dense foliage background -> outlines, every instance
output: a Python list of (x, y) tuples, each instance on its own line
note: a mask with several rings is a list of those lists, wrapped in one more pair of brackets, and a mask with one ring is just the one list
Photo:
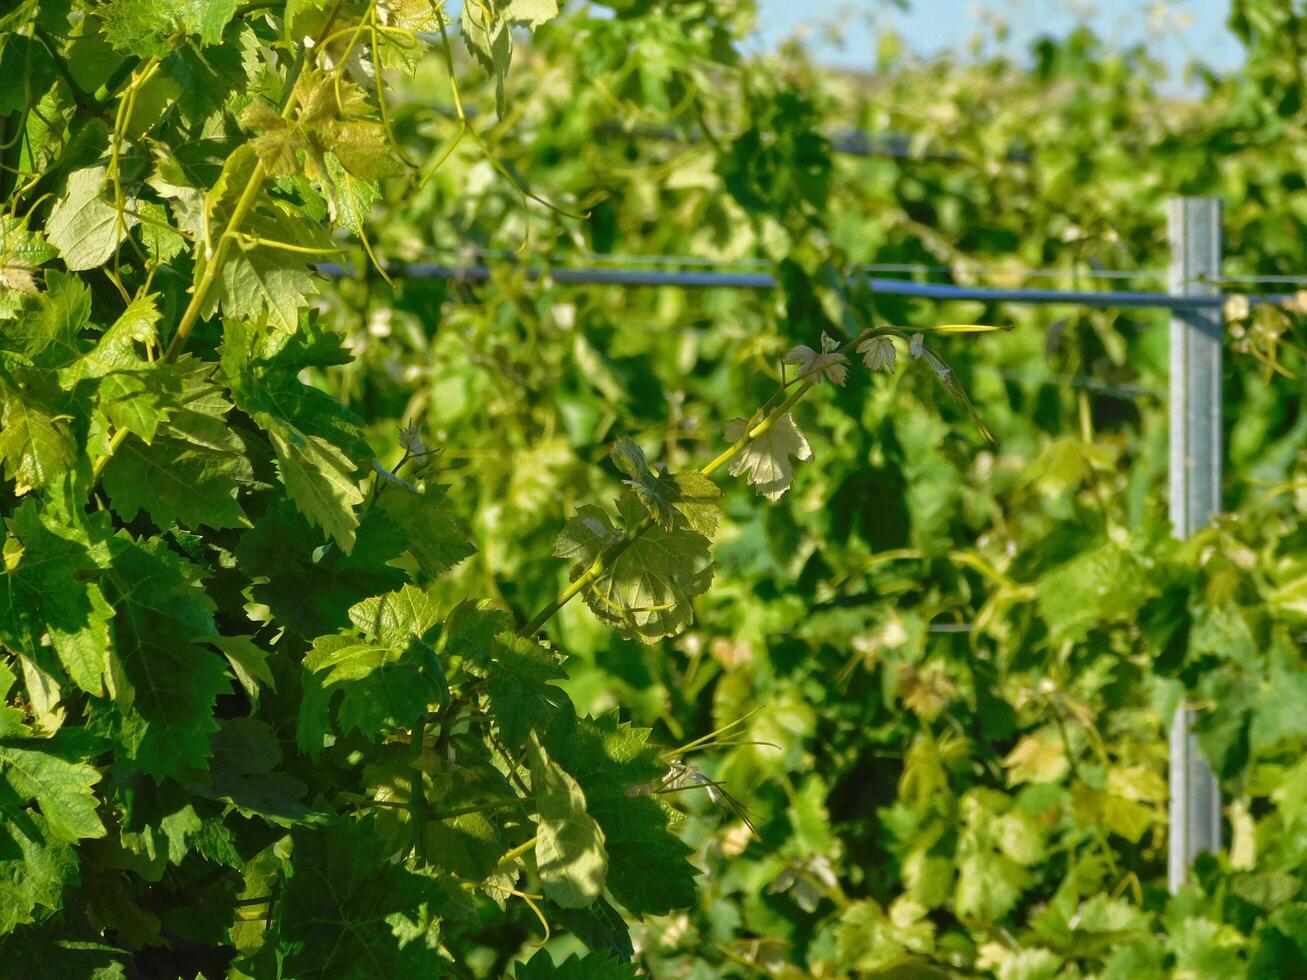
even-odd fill
[[(538, 0), (469, 3), (449, 58), (426, 3), (216, 4), (169, 15), (145, 0), (20, 4), (4, 21), (4, 135), (3, 336), (5, 583), (1, 598), (0, 955), (16, 976), (501, 976), (720, 976), (1281, 977), (1307, 969), (1304, 623), (1307, 619), (1307, 433), (1295, 312), (1231, 304), (1226, 518), (1187, 544), (1172, 542), (1165, 510), (1167, 336), (1163, 314), (913, 303), (869, 293), (856, 274), (862, 263), (938, 265), (953, 281), (1094, 287), (1097, 269), (1139, 271), (1139, 288), (1162, 288), (1167, 196), (1216, 193), (1226, 202), (1228, 275), (1303, 272), (1302, 10), (1275, 1), (1234, 4), (1248, 68), (1177, 98), (1143, 51), (1111, 52), (1086, 33), (1037, 45), (1029, 64), (886, 61), (868, 77), (821, 71), (798, 50), (744, 62), (732, 42), (751, 24), (750, 3), (626, 2), (563, 13)], [(554, 547), (578, 509), (623, 498), (628, 529), (663, 485), (636, 453), (681, 475), (706, 464), (776, 388), (783, 352), (887, 325), (922, 331), (943, 322), (1010, 325), (1011, 331), (939, 340), (995, 444), (904, 345), (895, 371), (817, 385), (792, 413), (815, 455), (776, 503), (727, 480), (708, 592), (616, 615), (601, 599), (564, 605), (537, 644), (531, 620), (575, 575)], [(1175, 898), (1166, 894), (1166, 725), (1182, 697), (1201, 709), (1201, 740), (1222, 779), (1230, 844)], [(578, 288), (528, 270), (662, 255), (770, 269), (776, 291)], [(421, 263), (487, 266), (487, 282), (422, 278)], [(831, 145), (851, 130), (908, 152), (842, 155)], [(309, 271), (321, 259), (347, 269), (329, 282)], [(538, 28), (513, 53), (510, 21)], [(672, 516), (668, 540), (701, 531)]]

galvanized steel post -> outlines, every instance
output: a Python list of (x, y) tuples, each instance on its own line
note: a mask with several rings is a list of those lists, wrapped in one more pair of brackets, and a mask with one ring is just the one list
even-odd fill
[[(1206, 524), (1221, 507), (1222, 450), (1222, 309), (1216, 303), (1204, 308), (1173, 308), (1170, 326), (1170, 515), (1175, 535), (1184, 539)], [(1173, 894), (1183, 885), (1197, 853), (1218, 851), (1221, 843), (1221, 800), (1214, 773), (1201, 754), (1192, 729), (1195, 713), (1180, 705), (1173, 720), (1170, 747), (1170, 810), (1168, 884)], [(1219, 199), (1205, 198), (1174, 198), (1169, 201), (1168, 225), (1171, 247), (1170, 290), (1173, 295), (1219, 297), (1222, 254), (1222, 208)]]

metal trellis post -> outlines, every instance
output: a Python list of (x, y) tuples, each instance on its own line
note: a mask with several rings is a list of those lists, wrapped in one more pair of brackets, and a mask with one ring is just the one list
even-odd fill
[[(1207, 307), (1173, 309), (1170, 327), (1170, 514), (1175, 534), (1184, 539), (1206, 524), (1220, 508), (1222, 461), (1222, 428), (1221, 374), (1223, 313), (1218, 303)], [(1221, 802), (1215, 775), (1201, 754), (1192, 729), (1195, 713), (1180, 705), (1173, 720), (1170, 745), (1170, 808), (1168, 883), (1173, 894), (1184, 884), (1190, 867), (1198, 853), (1218, 851), (1221, 841)], [(1217, 198), (1174, 198), (1169, 201), (1168, 224), (1171, 249), (1170, 290), (1173, 295), (1218, 297), (1222, 255), (1222, 206)]]

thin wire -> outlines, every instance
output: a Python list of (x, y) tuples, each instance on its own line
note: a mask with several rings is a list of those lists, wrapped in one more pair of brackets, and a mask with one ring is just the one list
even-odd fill
[[(1162, 281), (1168, 277), (1168, 273), (1154, 270), (1124, 270), (1036, 268), (1014, 267), (961, 261), (954, 267), (913, 263), (867, 263), (856, 266), (857, 270), (870, 274), (940, 275), (955, 276), (959, 274), (991, 275), (1020, 278), (1078, 278), (1104, 280), (1144, 279)], [(586, 253), (576, 257), (596, 266), (648, 266), (713, 268), (723, 272), (738, 270), (758, 271), (771, 268), (773, 264), (765, 260), (747, 259), (721, 260), (698, 256), (675, 256), (658, 254)], [(456, 255), (468, 258), (519, 261), (521, 254), (505, 250), (432, 246), (422, 250), (425, 255)], [(1264, 276), (1224, 276), (1218, 279), (1197, 279), (1192, 281), (1218, 285), (1225, 283), (1248, 285), (1265, 284), (1307, 284), (1307, 275), (1268, 275)], [(556, 268), (580, 268), (559, 264)]]
[(1264, 276), (1222, 276), (1212, 281), (1217, 284), (1224, 283), (1253, 284), (1307, 284), (1307, 275), (1268, 275)]
[[(1031, 305), (1071, 305), (1111, 309), (1146, 308), (1178, 310), (1220, 310), (1227, 299), (1219, 294), (1197, 295), (1122, 290), (1103, 291), (978, 287), (868, 277), (865, 284), (875, 293), (940, 301), (974, 301), (986, 303), (1015, 303)], [(768, 273), (585, 267), (563, 267), (549, 268), (508, 263), (531, 281), (549, 280), (558, 284), (642, 287), (719, 288), (763, 290), (777, 287), (777, 281)], [(489, 282), (494, 272), (486, 265), (454, 267), (431, 263), (413, 263), (388, 266), (396, 276), (417, 279), (444, 279), (465, 283)], [(1287, 294), (1248, 295), (1250, 304), (1282, 304), (1296, 298)], [(327, 277), (339, 277), (348, 274), (344, 266), (326, 262), (317, 267)]]
[(1163, 394), (1143, 387), (1125, 384), (1113, 384), (1083, 375), (1048, 375), (1018, 370), (995, 368), (977, 364), (971, 369), (989, 371), (1009, 380), (1028, 381), (1054, 386), (1083, 388), (1107, 396), (1129, 401), (1145, 399), (1163, 400)]
[[(1112, 280), (1146, 279), (1163, 280), (1167, 273), (1150, 270), (1133, 271), (1081, 269), (1028, 268), (961, 262), (955, 267), (914, 263), (865, 263), (855, 267), (860, 271), (873, 274), (910, 274), (955, 276), (959, 274), (987, 274), (1021, 278), (1078, 278)], [(773, 264), (767, 261), (750, 259), (722, 260), (696, 256), (676, 256), (652, 254), (587, 253), (577, 257), (592, 265), (621, 266), (711, 267), (724, 271), (769, 269)], [(503, 250), (492, 250), (476, 248), (431, 247), (422, 251), (429, 255), (440, 254), (489, 259), (506, 260), (520, 259), (520, 254)]]

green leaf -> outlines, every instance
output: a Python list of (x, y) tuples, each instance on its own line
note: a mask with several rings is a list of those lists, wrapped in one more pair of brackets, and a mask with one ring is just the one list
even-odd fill
[(465, 813), (455, 817), (433, 821), (424, 828), (425, 853), (436, 856), (442, 867), (470, 881), (482, 882), (496, 873), (506, 848), (495, 822), (483, 813)]
[[(277, 951), (283, 959), (286, 975), (299, 978), (380, 977), (397, 980), (422, 980), (443, 974), (442, 959), (437, 948), (434, 916), (442, 905), (438, 883), (394, 861), (383, 835), (363, 823), (343, 823), (324, 828), (298, 829), (292, 833), (293, 855), (277, 917), (279, 927)], [(401, 934), (409, 940), (401, 947), (397, 940)]]
[(505, 18), (512, 23), (522, 24), (534, 29), (559, 15), (559, 5), (558, 0), (507, 0), (504, 13)]
[(998, 923), (1015, 907), (1025, 889), (1031, 885), (1034, 876), (1021, 864), (1037, 852), (1029, 843), (1013, 839), (1013, 835), (1025, 836), (1030, 830), (1029, 819), (1012, 821), (1005, 818), (1018, 815), (1001, 812), (1011, 806), (1011, 799), (995, 791), (977, 788), (968, 792), (961, 802), (964, 822), (955, 857), (958, 869), (954, 906), (958, 916), (974, 918), (986, 923)]
[(399, 529), (420, 569), (429, 577), (438, 577), (477, 551), (462, 525), (454, 515), (445, 499), (446, 487), (428, 486), (424, 489), (411, 488), (405, 484), (388, 484), (377, 500), (380, 509)]
[(359, 487), (356, 464), (336, 446), (322, 437), (305, 433), (293, 427), (280, 425), (272, 418), (257, 418), (271, 439), (277, 459), (279, 471), (288, 494), (302, 514), (331, 537), (347, 555), (355, 543), (358, 518), (355, 509), (365, 499)]
[(196, 644), (199, 639), (215, 634), (212, 600), (195, 584), (196, 570), (176, 556), (162, 539), (133, 540), (124, 530), (106, 540), (111, 564), (104, 574), (106, 597), (115, 610), (112, 634), (127, 686), (116, 702), (121, 718), (119, 735), (125, 756), (145, 772), (159, 778), (203, 771), (212, 750), (210, 740), (217, 727), (213, 712), (217, 695), (230, 689), (221, 656)]
[(81, 839), (105, 837), (106, 830), (96, 811), (98, 803), (93, 788), (101, 777), (97, 770), (79, 759), (65, 757), (67, 750), (61, 750), (62, 740), (10, 742), (0, 745), (0, 775), (22, 802), (37, 804), (53, 839), (71, 844)]
[(1023, 737), (1003, 761), (1006, 768), (1008, 785), (1013, 786), (1025, 782), (1045, 783), (1061, 779), (1069, 769), (1070, 762), (1067, 757), (1064, 744), (1057, 731), (1050, 726), (1042, 728)]
[(11, 537), (5, 543), (6, 558), (17, 554), (17, 560), (7, 560), (0, 581), (0, 641), (12, 649), (33, 655), (42, 648), (46, 636), (72, 682), (88, 693), (99, 697), (105, 693), (105, 679), (110, 671), (109, 622), (114, 613), (97, 584), (91, 580), (98, 570), (85, 534), (42, 515), (31, 501), (18, 508), (8, 520)]
[(357, 629), (348, 633), (317, 638), (303, 663), (319, 696), (315, 703), (316, 711), (303, 713), (299, 739), (307, 751), (316, 752), (320, 717), (339, 692), (338, 718), (341, 731), (354, 731), (373, 741), (396, 729), (411, 728), (432, 703), (445, 704), (450, 696), (442, 665), (430, 642), (440, 620), (438, 608), (420, 589), (407, 585), (397, 592), (366, 600), (350, 609), (350, 618)]
[(178, 365), (177, 380), (185, 389), (175, 404), (168, 406), (166, 420), (154, 419), (160, 427), (154, 440), (148, 444), (140, 438), (126, 439), (105, 468), (103, 482), (115, 510), (126, 520), (131, 520), (143, 509), (159, 527), (165, 528), (176, 522), (193, 529), (205, 525), (217, 529), (250, 525), (236, 497), (239, 488), (253, 479), (244, 444), (225, 420), (232, 405), (209, 378), (212, 368), (200, 362), (190, 361)]
[(1175, 954), (1176, 968), (1186, 976), (1200, 977), (1237, 976), (1243, 973), (1241, 952), (1248, 941), (1232, 926), (1204, 918), (1192, 917), (1180, 921), (1171, 930), (1171, 943)]
[[(778, 500), (793, 483), (793, 465), (790, 460), (791, 455), (801, 461), (811, 461), (814, 457), (809, 444), (790, 414), (786, 413), (778, 418), (767, 430), (757, 435), (741, 449), (732, 462), (729, 471), (732, 476), (746, 475), (748, 482), (756, 487), (758, 493), (772, 501)], [(733, 443), (745, 437), (749, 430), (748, 421), (736, 419), (726, 423), (725, 437)]]
[(572, 714), (555, 711), (542, 737), (552, 757), (575, 778), (585, 794), (588, 812), (602, 828), (608, 860), (607, 886), (613, 897), (633, 915), (662, 914), (693, 905), (696, 899), (695, 868), (687, 861), (691, 849), (667, 828), (672, 811), (650, 795), (634, 791), (640, 786), (656, 782), (666, 770), (666, 764), (648, 741), (650, 730), (619, 723), (613, 714), (599, 719), (576, 719)]
[(891, 907), (888, 914), (875, 901), (863, 900), (852, 902), (841, 911), (835, 937), (837, 954), (841, 963), (860, 972), (887, 972), (900, 962), (905, 953), (928, 953), (934, 950), (934, 925), (922, 919), (927, 909), (909, 898), (899, 898)]
[(1307, 734), (1307, 671), (1302, 667), (1301, 656), (1286, 635), (1276, 635), (1268, 652), (1265, 679), (1253, 709), (1249, 735), (1250, 748), (1257, 754), (1280, 743), (1300, 739)]
[(138, 221), (130, 201), (121, 214), (103, 195), (107, 182), (107, 167), (94, 166), (74, 171), (69, 175), (65, 191), (56, 202), (47, 221), (45, 231), (47, 240), (57, 248), (69, 271), (83, 271), (98, 267), (108, 260)]
[(614, 444), (611, 453), (612, 457), (619, 470), (626, 474), (628, 479), (623, 481), (636, 495), (659, 527), (670, 531), (674, 525), (674, 515), (669, 498), (674, 492), (674, 486), (665, 474), (655, 475), (648, 465), (643, 449), (629, 437), (623, 437)]
[[(336, 121), (329, 129), (325, 145), (339, 159), (340, 163), (348, 173), (363, 180), (377, 180), (403, 172), (403, 168), (392, 153), (386, 131), (379, 121), (352, 119)], [(345, 193), (352, 195), (352, 190), (347, 187)]]
[(267, 604), (278, 624), (309, 639), (340, 628), (348, 622), (348, 610), (363, 598), (392, 591), (404, 584), (405, 574), (388, 563), (404, 554), (406, 539), (400, 530), (375, 509), (360, 523), (354, 548), (348, 556), (336, 549), (316, 560), (314, 556), (321, 539), (290, 501), (284, 500), (264, 514), (251, 530), (242, 535), (236, 553), (239, 566), (256, 584), (252, 587), (255, 600)]
[(1300, 975), (1307, 969), (1307, 905), (1299, 903), (1284, 903), (1273, 911), (1268, 920), (1257, 931), (1255, 938), (1256, 944), (1249, 961), (1248, 977), (1288, 977)]
[(43, 403), (31, 389), (26, 393), (15, 391), (0, 382), (0, 455), (4, 460), (8, 476), (16, 482), (16, 493), (23, 494), (46, 486), (64, 474), (74, 465), (78, 448), (67, 424), (67, 418), (49, 405)]
[(366, 636), (375, 637), (388, 644), (402, 645), (416, 638), (428, 643), (440, 621), (439, 607), (424, 591), (411, 585), (406, 585), (393, 593), (364, 600), (349, 610), (349, 619)]
[(1055, 641), (1082, 640), (1098, 622), (1130, 618), (1156, 591), (1145, 570), (1135, 556), (1114, 544), (1105, 544), (1099, 548), (1081, 555), (1045, 575), (1034, 587), (1041, 615), (1045, 618)]
[[(161, 363), (148, 361), (139, 350), (142, 345), (158, 343), (157, 324), (161, 317), (157, 294), (145, 294), (133, 299), (115, 321), (103, 332), (93, 348), (60, 372), (60, 379), (70, 387), (87, 378), (104, 378), (119, 370), (148, 370), (165, 368)], [(174, 393), (180, 390), (174, 379), (161, 379), (149, 388), (162, 388)], [(167, 366), (167, 373), (174, 375), (185, 370), (177, 366)]]
[(715, 534), (721, 514), (720, 500), (722, 496), (722, 490), (712, 479), (697, 471), (686, 471), (672, 476), (676, 492), (671, 498), (672, 505), (680, 514), (689, 528), (708, 538)]
[(502, 737), (510, 747), (516, 749), (525, 744), (532, 728), (546, 726), (562, 707), (570, 711), (570, 703), (562, 689), (548, 682), (565, 677), (557, 655), (534, 642), (507, 632), (495, 638), (493, 645), (495, 663), (487, 683), (490, 710), (498, 725)]
[(105, 37), (117, 50), (143, 57), (164, 57), (177, 42), (179, 32), (197, 36), (201, 46), (221, 43), (224, 28), (235, 15), (237, 0), (177, 0), (165, 3), (160, 0), (110, 0), (96, 9)]
[(655, 474), (648, 464), (641, 448), (630, 437), (623, 437), (613, 447), (612, 456), (619, 469), (629, 477), (625, 483), (646, 508), (656, 524), (664, 530), (671, 531), (677, 527), (677, 516), (694, 531), (710, 537), (715, 531), (720, 515), (719, 499), (723, 493), (713, 480), (697, 471), (669, 475), (664, 471)]
[(465, 600), (452, 610), (444, 625), (440, 651), (451, 674), (464, 664), (480, 672), (486, 670), (490, 666), (496, 635), (506, 631), (510, 624), (509, 618), (505, 613), (488, 607), (476, 600)]
[(610, 954), (622, 963), (630, 963), (634, 955), (629, 927), (614, 907), (601, 897), (594, 904), (581, 909), (564, 909), (560, 918), (566, 928), (581, 939), (593, 952), (600, 954)]
[(586, 798), (576, 780), (551, 760), (538, 738), (533, 735), (528, 742), (532, 787), (539, 818), (537, 826), (536, 860), (545, 896), (564, 908), (583, 908), (595, 901), (603, 891), (608, 867), (603, 833), (596, 821), (586, 812)]
[(264, 722), (251, 718), (234, 718), (221, 721), (213, 739), (213, 756), (210, 763), (207, 783), (192, 784), (192, 789), (200, 795), (229, 802), (246, 816), (258, 816), (273, 824), (290, 825), (303, 819), (309, 813), (301, 798), (307, 793), (306, 783), (282, 770), (282, 750), (271, 728)]
[(309, 323), (292, 335), (237, 322), (225, 323), (222, 350), (222, 364), (237, 405), (269, 434), (284, 482), (297, 507), (310, 522), (326, 531), (348, 555), (357, 534), (358, 518), (353, 509), (364, 500), (358, 484), (359, 471), (372, 454), (359, 432), (358, 420), (331, 397), (301, 382), (297, 375), (307, 367), (335, 365), (349, 359), (340, 349), (340, 338)]
[(88, 929), (71, 929), (64, 918), (57, 917), (39, 925), (20, 929), (11, 935), (0, 938), (0, 959), (13, 974), (27, 980), (66, 980), (73, 977), (95, 980), (127, 980), (125, 964), (131, 956), (123, 950), (104, 942), (98, 934)]
[(502, 0), (490, 0), (486, 2), (465, 3), (460, 13), (460, 31), (467, 49), (495, 83), (497, 113), (502, 117), (506, 107), (504, 84), (512, 56), (513, 45), (511, 31), (501, 8)]
[[(20, 820), (3, 819), (6, 805), (0, 801), (0, 823), (5, 831), (0, 837), (0, 937), (37, 920), (33, 914), (38, 908), (52, 913), (62, 908), (64, 888), (76, 881), (78, 865), (76, 853), (70, 845), (56, 839), (50, 834), (46, 817), (28, 810)], [(0, 942), (0, 957), (4, 956), (4, 945)]]
[(18, 317), (13, 320), (0, 320), (0, 343), (3, 349), (27, 364), (45, 368), (56, 368), (75, 362), (82, 354), (85, 346), (83, 332), (90, 318), (91, 296), (89, 288), (76, 276), (51, 270), (46, 273), (46, 290), (35, 297), (25, 297)]
[(150, 444), (180, 391), (173, 371), (148, 369), (140, 371), (121, 371), (107, 375), (100, 384), (101, 408), (115, 428), (125, 429), (137, 435), (146, 445)]
[[(586, 603), (600, 620), (620, 629), (624, 634), (648, 642), (681, 632), (693, 621), (692, 600), (710, 587), (713, 567), (707, 539), (694, 531), (679, 529), (669, 532), (653, 525), (632, 538), (585, 592)], [(584, 506), (565, 527), (556, 544), (555, 555), (578, 560), (571, 571), (575, 581), (599, 558), (604, 549), (622, 536), (602, 510)], [(623, 497), (621, 507), (629, 528), (638, 526), (643, 508), (631, 493)]]
[(261, 685), (265, 685), (270, 689), (275, 689), (275, 680), (267, 664), (268, 652), (259, 647), (250, 636), (215, 636), (204, 637), (204, 641), (222, 652), (227, 659), (237, 680), (250, 698), (253, 705), (258, 707)]
[[(237, 232), (244, 236), (243, 246), (230, 248), (217, 274), (217, 281), (207, 296), (202, 315), (209, 318), (221, 311), (226, 317), (239, 320), (265, 320), (273, 326), (288, 333), (297, 330), (301, 311), (318, 288), (309, 266), (314, 250), (326, 255), (333, 248), (330, 238), (315, 224), (296, 218), (265, 193), (259, 193)], [(238, 203), (253, 177), (258, 158), (249, 146), (241, 146), (227, 159), (220, 177), (205, 197), (205, 211), (210, 243), (216, 245), (218, 236), (229, 227)], [(195, 268), (196, 284), (207, 272), (208, 258), (203, 253)]]
[(514, 977), (518, 980), (632, 980), (638, 976), (633, 966), (614, 959), (606, 954), (594, 953), (581, 957), (573, 953), (560, 964), (555, 964), (547, 950), (540, 950), (527, 963), (516, 966)]

